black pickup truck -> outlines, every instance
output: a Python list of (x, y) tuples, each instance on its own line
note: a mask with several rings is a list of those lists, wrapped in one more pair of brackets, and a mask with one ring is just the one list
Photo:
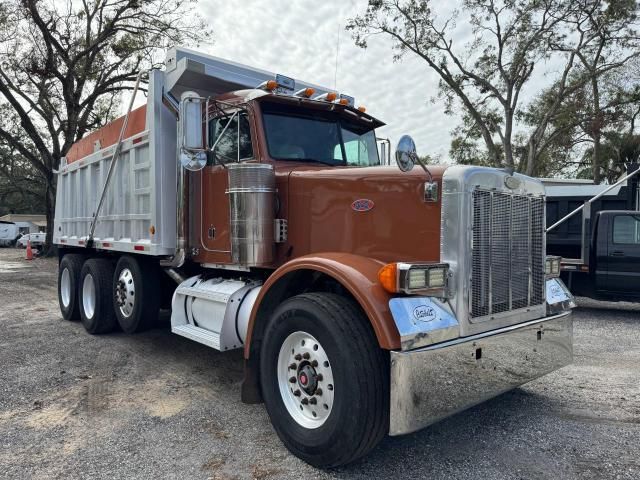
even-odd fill
[(585, 296), (598, 299), (640, 301), (640, 190), (638, 186), (638, 164), (628, 166), (627, 175), (633, 175), (624, 182), (608, 191), (609, 186), (569, 184), (547, 185), (547, 227), (552, 226), (577, 207), (584, 205), (584, 209), (552, 229), (547, 235), (547, 254), (562, 256), (561, 276), (574, 295)]

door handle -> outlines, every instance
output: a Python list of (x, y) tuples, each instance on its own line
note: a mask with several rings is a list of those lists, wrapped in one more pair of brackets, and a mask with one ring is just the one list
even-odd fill
[(611, 254), (611, 256), (618, 257), (623, 257), (625, 256), (624, 252), (620, 251), (613, 251)]

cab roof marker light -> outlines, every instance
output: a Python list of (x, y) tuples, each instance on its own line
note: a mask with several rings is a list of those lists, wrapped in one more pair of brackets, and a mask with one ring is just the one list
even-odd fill
[(260, 84), (257, 88), (269, 91), (274, 92), (279, 89), (293, 91), (295, 88), (295, 79), (279, 74), (277, 74), (275, 79), (268, 80)]
[(355, 101), (354, 97), (348, 96), (350, 95), (340, 94), (339, 99), (339, 103), (343, 105), (347, 105), (351, 107), (354, 107), (355, 103)]
[(319, 95), (313, 98), (315, 100), (331, 102), (334, 102), (338, 96), (336, 92), (327, 92), (327, 93)]
[(264, 82), (263, 82), (256, 88), (269, 91), (273, 91), (276, 90), (277, 86), (278, 86), (276, 80), (269, 80)]
[(315, 93), (315, 89), (310, 87), (308, 87), (297, 91), (294, 95), (298, 97), (309, 98)]
[(363, 106), (358, 106), (357, 109), (359, 111), (362, 113), (366, 113), (366, 108)]

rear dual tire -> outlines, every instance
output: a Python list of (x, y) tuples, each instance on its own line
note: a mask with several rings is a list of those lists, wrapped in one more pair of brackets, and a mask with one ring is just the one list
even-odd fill
[(70, 321), (80, 320), (78, 283), (85, 256), (77, 254), (66, 254), (61, 260), (58, 271), (58, 296), (60, 308), (63, 318)]
[(92, 334), (109, 333), (119, 324), (124, 333), (141, 332), (153, 326), (159, 316), (160, 298), (160, 272), (158, 266), (146, 259), (139, 259), (129, 256), (122, 256), (115, 267), (112, 261), (106, 258), (88, 258), (81, 254), (65, 254), (60, 262), (58, 276), (58, 296), (61, 313), (65, 320), (81, 320), (86, 330)]
[(81, 270), (79, 286), (79, 305), (80, 315), (83, 325), (88, 332), (92, 334), (108, 333), (116, 327), (116, 320), (111, 299), (111, 286), (114, 269), (113, 265), (109, 260), (101, 258), (92, 258), (85, 261)]
[(160, 306), (160, 271), (157, 265), (145, 259), (136, 259), (130, 256), (122, 256), (116, 265), (112, 283), (113, 299), (113, 308), (118, 322), (123, 331), (130, 334), (140, 332), (150, 328), (157, 322)]

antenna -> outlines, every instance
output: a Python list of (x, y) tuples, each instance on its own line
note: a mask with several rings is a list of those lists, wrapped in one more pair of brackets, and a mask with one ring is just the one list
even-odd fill
[(341, 26), (339, 22), (338, 23), (337, 41), (336, 48), (335, 70), (334, 75), (334, 90), (338, 91), (337, 90), (337, 82), (338, 62), (339, 54), (340, 34)]

